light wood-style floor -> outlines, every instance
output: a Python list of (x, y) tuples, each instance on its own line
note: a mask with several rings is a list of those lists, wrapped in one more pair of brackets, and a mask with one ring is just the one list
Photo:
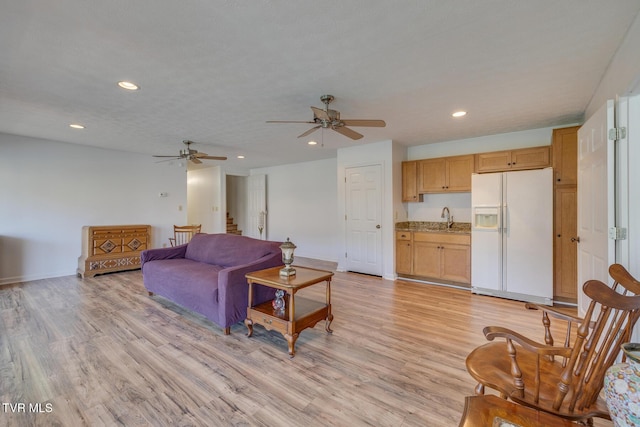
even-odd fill
[[(486, 325), (507, 325), (543, 340), (539, 314), (525, 310), (521, 302), (471, 294), (469, 291), (406, 281), (392, 281), (351, 273), (336, 273), (332, 283), (333, 335), (326, 334), (323, 323), (302, 332), (296, 344), (296, 357), (289, 358), (284, 338), (257, 325), (250, 339), (242, 322), (232, 327), (230, 336), (224, 336), (219, 327), (158, 297), (149, 297), (143, 286), (140, 270), (81, 279), (71, 276), (0, 287), (0, 425), (13, 426), (49, 425), (204, 426), (458, 426), (466, 395), (472, 395), (475, 384), (465, 370), (465, 357), (474, 347), (485, 342), (481, 330)], [(325, 296), (323, 284), (301, 291), (320, 300)], [(596, 421), (597, 426), (612, 426), (609, 421)], [(321, 268), (328, 265), (305, 262)]]

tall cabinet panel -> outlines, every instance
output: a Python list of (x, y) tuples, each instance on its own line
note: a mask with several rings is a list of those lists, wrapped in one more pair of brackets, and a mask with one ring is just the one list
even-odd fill
[(417, 161), (406, 161), (402, 163), (402, 202), (416, 202), (421, 201), (422, 197), (418, 194), (417, 179)]
[(579, 126), (566, 128), (554, 129), (552, 144), (554, 178), (554, 300), (560, 302), (576, 303), (578, 287), (577, 278), (577, 144), (577, 134)]

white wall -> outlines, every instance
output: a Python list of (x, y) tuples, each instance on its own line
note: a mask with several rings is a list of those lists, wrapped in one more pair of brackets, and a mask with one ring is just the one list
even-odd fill
[[(628, 227), (627, 241), (618, 242), (618, 249), (624, 245), (622, 253), (618, 252), (619, 262), (625, 264), (628, 258), (628, 265), (625, 265), (635, 277), (640, 277), (640, 221), (640, 199), (638, 195), (640, 191), (640, 174), (637, 167), (640, 163), (640, 111), (640, 54), (640, 15), (638, 15), (628, 31), (626, 36), (613, 58), (586, 110), (585, 119), (589, 118), (609, 99), (618, 99), (622, 97), (629, 97), (628, 103), (627, 144), (627, 158), (618, 159), (626, 167), (627, 175), (618, 178), (625, 183), (623, 192), (617, 194), (618, 206), (626, 206), (626, 210), (624, 217), (628, 218), (628, 224), (618, 222), (617, 226)], [(638, 324), (636, 331), (640, 329)]]
[[(478, 137), (410, 147), (407, 150), (407, 159), (412, 160), (479, 153), (531, 147), (549, 145), (551, 144), (552, 131), (555, 127), (537, 129)], [(573, 124), (570, 124), (556, 127), (565, 127), (574, 126)]]
[[(173, 231), (172, 225), (186, 221), (186, 209), (179, 211), (178, 206), (186, 207), (186, 175), (184, 169), (169, 163), (156, 164), (151, 156), (4, 134), (0, 134), (0, 284), (10, 283), (75, 274), (81, 250), (81, 228), (86, 225), (149, 224), (153, 227), (152, 246), (159, 247), (167, 243)], [(160, 192), (167, 192), (167, 197), (159, 197)]]
[(288, 236), (297, 247), (295, 254), (299, 256), (331, 261), (337, 261), (339, 238), (337, 218), (337, 173), (336, 159), (323, 160), (251, 170), (251, 174), (265, 174), (267, 183), (267, 240), (284, 241)]
[(634, 21), (627, 32), (625, 38), (614, 55), (610, 64), (586, 109), (585, 116), (585, 121), (590, 117), (609, 99), (614, 99), (618, 96), (629, 95), (629, 91), (640, 86), (640, 54), (638, 54), (640, 47), (640, 13)]
[(198, 224), (202, 225), (201, 232), (206, 233), (224, 233), (226, 230), (226, 205), (225, 201), (226, 187), (220, 166), (214, 166), (214, 167), (192, 170), (187, 173), (187, 195), (188, 205), (187, 224)]
[(629, 189), (628, 200), (628, 208), (627, 217), (629, 222), (628, 241), (629, 270), (635, 277), (640, 278), (640, 197), (638, 197), (640, 190), (640, 168), (637, 167), (640, 163), (640, 94), (632, 97), (629, 101), (629, 109), (628, 160), (627, 164), (629, 173), (627, 185)]
[[(538, 146), (550, 145), (552, 141), (552, 132), (554, 128), (543, 128), (531, 130), (486, 136), (411, 147), (407, 148), (407, 160), (413, 160), (470, 154)], [(467, 193), (429, 194), (423, 195), (423, 201), (406, 203), (406, 217), (412, 221), (442, 221), (441, 216), (442, 209), (447, 205), (456, 222), (471, 222), (471, 192)], [(572, 125), (560, 126), (567, 127)]]

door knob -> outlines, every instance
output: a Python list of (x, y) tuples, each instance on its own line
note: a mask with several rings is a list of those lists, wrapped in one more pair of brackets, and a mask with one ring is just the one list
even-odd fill
[(376, 229), (380, 229), (382, 227), (379, 225), (380, 224), (376, 225)]
[(580, 242), (580, 238), (578, 237), (573, 237), (569, 240), (571, 240), (571, 242), (578, 242), (578, 243)]

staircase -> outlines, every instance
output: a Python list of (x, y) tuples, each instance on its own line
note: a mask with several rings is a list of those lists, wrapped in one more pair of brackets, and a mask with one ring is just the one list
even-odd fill
[(227, 211), (226, 218), (226, 232), (227, 234), (231, 234), (242, 235), (242, 231), (237, 229), (237, 224), (235, 224), (233, 218), (229, 216), (229, 214)]

